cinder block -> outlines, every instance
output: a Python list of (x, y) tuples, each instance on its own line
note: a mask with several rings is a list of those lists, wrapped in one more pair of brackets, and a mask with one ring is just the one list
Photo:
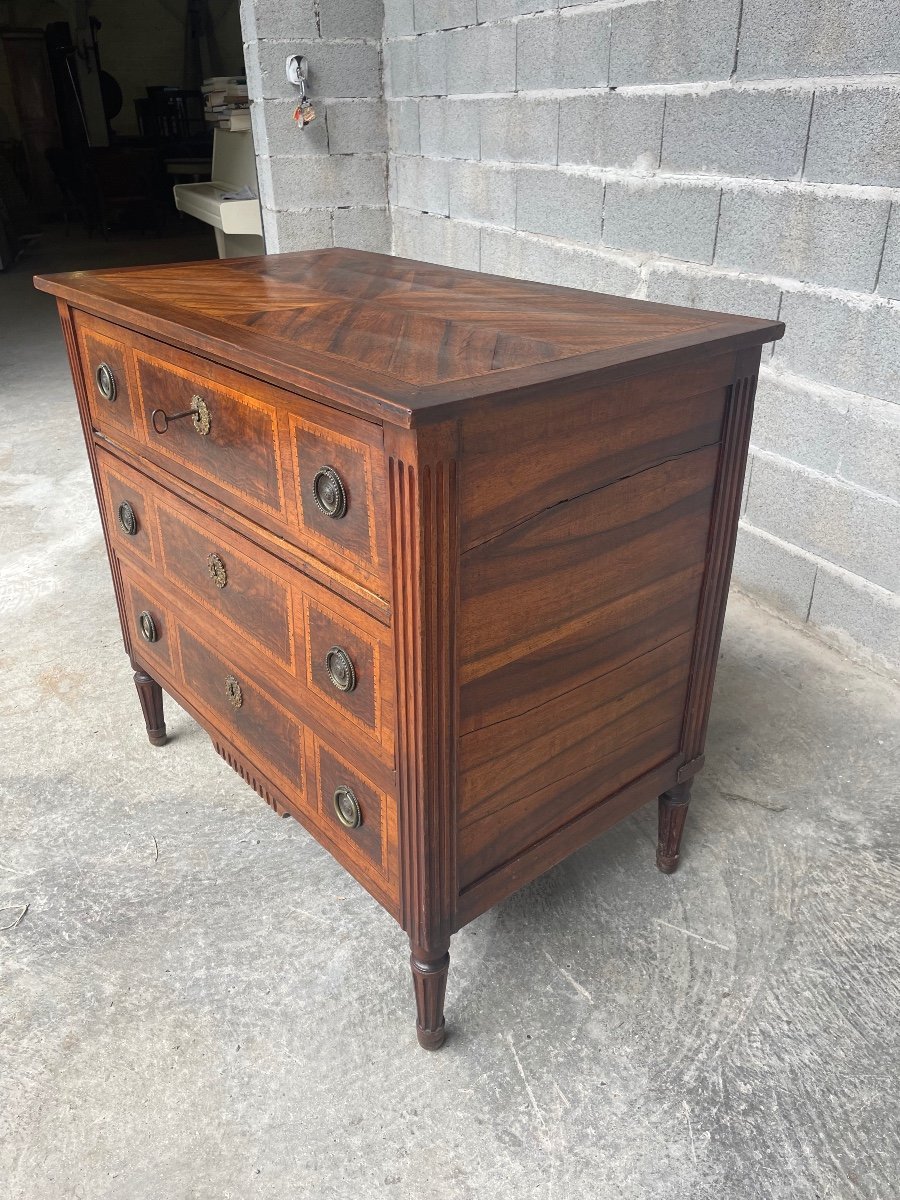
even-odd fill
[(415, 28), (414, 15), (414, 0), (383, 0), (384, 8), (384, 36), (388, 37), (413, 33)]
[(805, 623), (808, 614), (816, 576), (817, 562), (815, 558), (765, 533), (742, 521), (739, 527), (734, 559), (733, 578), (738, 587), (767, 605), (800, 623)]
[(647, 269), (647, 298), (657, 302), (770, 319), (776, 319), (781, 295), (781, 289), (774, 284), (700, 267), (665, 263), (653, 263)]
[(239, 14), (242, 44), (246, 47), (250, 43), (255, 43), (258, 39), (256, 20), (256, 0), (247, 0), (239, 5)]
[(823, 563), (818, 571), (808, 623), (824, 638), (843, 652), (895, 678), (900, 677), (900, 598), (896, 594), (873, 585), (853, 574)]
[(747, 187), (723, 189), (715, 263), (763, 274), (773, 274), (810, 282), (869, 293), (875, 286), (890, 207), (890, 199), (828, 194), (800, 186), (775, 190)]
[(289, 53), (306, 55), (309, 60), (309, 91), (314, 100), (318, 98), (381, 96), (382, 86), (379, 48), (375, 44), (343, 42), (307, 41), (299, 39), (291, 42), (258, 42), (259, 70), (258, 89), (250, 88), (253, 97), (292, 99), (296, 102), (296, 88), (286, 80), (285, 61)]
[(783, 369), (842, 388), (897, 402), (897, 347), (900, 343), (900, 309), (886, 302), (852, 303), (830, 296), (800, 290), (785, 291), (780, 315), (787, 328), (784, 340), (776, 345), (773, 361)]
[(446, 216), (449, 212), (449, 182), (448, 165), (447, 161), (418, 157), (397, 157), (392, 163), (397, 182), (397, 203), (402, 207), (418, 211), (426, 211)]
[(415, 0), (415, 29), (421, 32), (454, 28), (463, 26), (474, 25), (477, 19), (476, 0)]
[(384, 101), (376, 100), (337, 101), (328, 105), (326, 114), (329, 152), (338, 154), (386, 152), (388, 145), (386, 108)]
[(900, 503), (900, 405), (864, 397), (850, 397), (845, 424), (845, 439), (837, 473), (840, 478), (894, 500)]
[(268, 39), (315, 38), (319, 36), (316, 20), (314, 0), (247, 0), (240, 4), (242, 35), (244, 42)]
[(419, 102), (414, 99), (408, 100), (395, 100), (387, 102), (387, 126), (389, 147), (392, 154), (411, 155), (418, 155), (420, 151), (419, 124)]
[(264, 240), (266, 253), (279, 253), (277, 226), (277, 215), (274, 211), (261, 205), (261, 214)]
[(845, 440), (849, 400), (846, 394), (805, 384), (800, 381), (789, 381), (763, 369), (759, 376), (751, 436), (753, 446), (830, 475), (836, 475)]
[(817, 0), (813, 5), (807, 0), (744, 0), (737, 63), (737, 76), (743, 78), (763, 79), (787, 76), (806, 77), (896, 72), (900, 66), (900, 6), (890, 0)]
[(516, 177), (514, 168), (491, 166), (481, 163), (455, 162), (450, 164), (449, 211), (452, 218), (486, 223), (511, 228), (515, 227), (516, 199)]
[(517, 23), (517, 61), (516, 86), (519, 90), (592, 87), (604, 86), (607, 81), (609, 53), (610, 21), (608, 12), (590, 11), (570, 14), (539, 15)]
[(559, 162), (619, 168), (642, 173), (658, 166), (665, 102), (664, 96), (611, 92), (603, 94), (561, 98), (559, 102)]
[(394, 253), (400, 256), (474, 270), (479, 270), (480, 231), (478, 226), (433, 215), (417, 213), (398, 208), (393, 214), (393, 231)]
[(269, 253), (284, 253), (332, 246), (332, 215), (329, 209), (317, 209), (282, 211), (264, 211), (264, 228), (266, 235), (266, 246)]
[(878, 290), (882, 295), (896, 299), (900, 299), (900, 204), (894, 204), (889, 222), (878, 281)]
[(481, 269), (485, 272), (619, 295), (634, 295), (640, 283), (640, 272), (636, 262), (624, 256), (564, 244), (523, 234), (485, 227), (482, 232)]
[(386, 94), (391, 97), (442, 95), (447, 92), (447, 44), (445, 40), (450, 34), (431, 34), (408, 40), (389, 41), (385, 43), (385, 80)]
[(889, 590), (900, 588), (900, 504), (811, 471), (779, 457), (757, 455), (754, 461), (745, 519), (757, 527)]
[(302, 158), (284, 157), (259, 160), (269, 165), (272, 193), (263, 200), (269, 207), (283, 209), (330, 208), (341, 206), (382, 206), (386, 204), (385, 155), (355, 156), (321, 155)]
[(516, 86), (516, 41), (515, 26), (511, 23), (470, 27), (431, 36), (444, 43), (445, 48), (447, 86), (444, 91), (452, 94), (469, 93), (512, 92)]
[(478, 159), (480, 155), (480, 107), (478, 102), (448, 98), (438, 99), (429, 98), (419, 101), (420, 150), (422, 154), (467, 159)]
[(551, 99), (510, 98), (483, 101), (480, 106), (481, 128), (481, 158), (488, 160), (555, 164), (557, 159), (558, 101)]
[(333, 216), (333, 237), (334, 245), (348, 248), (389, 254), (391, 250), (391, 232), (389, 214), (387, 208), (337, 208)]
[(477, 0), (478, 21), (484, 22), (541, 11), (548, 11), (556, 8), (556, 0)]
[(298, 157), (328, 153), (328, 128), (324, 110), (320, 107), (316, 120), (301, 130), (293, 118), (296, 105), (296, 100), (267, 100), (253, 102), (251, 106), (251, 117), (254, 145), (257, 155), (264, 156), (277, 156), (290, 155)]
[(384, 7), (383, 0), (322, 0), (317, 5), (322, 38), (370, 38), (377, 39), (381, 37), (384, 23)]
[(603, 238), (605, 244), (625, 249), (647, 250), (696, 262), (712, 262), (719, 203), (719, 188), (713, 185), (685, 184), (648, 180), (644, 182), (626, 181), (609, 181), (606, 192)]
[(662, 151), (662, 164), (667, 170), (780, 179), (799, 179), (802, 168), (813, 93), (781, 89), (763, 90), (721, 88), (702, 93), (669, 95), (666, 101), (665, 130)]
[(558, 170), (518, 169), (517, 177), (516, 227), (521, 230), (592, 244), (600, 243), (603, 218), (604, 181), (598, 178), (567, 173)]
[(636, 3), (612, 9), (611, 47), (609, 81), (612, 85), (723, 80), (729, 78), (733, 67), (739, 17), (740, 0), (654, 0), (647, 3)]
[(900, 140), (900, 86), (843, 87), (817, 89), (813, 108), (804, 178), (816, 181), (875, 185), (900, 186), (900, 154), (896, 151)]
[(248, 88), (248, 92), (251, 103), (261, 99), (263, 95), (263, 87), (260, 57), (260, 43), (254, 39), (245, 43), (243, 48), (245, 71)]

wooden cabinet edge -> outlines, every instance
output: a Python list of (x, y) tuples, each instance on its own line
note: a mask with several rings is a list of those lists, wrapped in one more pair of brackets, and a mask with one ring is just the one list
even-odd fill
[(397, 751), (401, 880), (401, 924), (409, 935), (419, 1042), (426, 1049), (437, 1049), (444, 1037), (443, 998), (447, 978), (449, 941), (456, 919), (456, 744), (458, 721), (456, 630), (459, 601), (458, 565), (459, 559), (458, 424), (454, 421), (412, 434), (385, 427), (393, 556), (392, 567), (397, 706)]

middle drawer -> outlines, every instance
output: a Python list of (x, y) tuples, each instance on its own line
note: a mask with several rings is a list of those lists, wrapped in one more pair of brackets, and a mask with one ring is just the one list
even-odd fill
[(393, 767), (394, 747), (394, 701), (391, 633), (387, 627), (159, 485), (100, 447), (97, 460), (112, 550), (137, 563), (166, 592), (184, 624), (196, 628), (263, 673), (289, 698), (302, 720), (315, 719), (333, 735), (338, 732)]

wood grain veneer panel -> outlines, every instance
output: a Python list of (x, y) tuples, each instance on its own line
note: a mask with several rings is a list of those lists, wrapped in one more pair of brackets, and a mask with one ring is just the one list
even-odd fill
[(570, 395), (556, 397), (546, 390), (518, 402), (499, 403), (469, 416), (463, 422), (463, 454), (461, 464), (461, 535), (463, 552), (546, 509), (672, 457), (718, 442), (734, 361), (731, 355), (694, 362), (674, 371), (645, 375), (613, 384), (595, 386)]
[[(142, 476), (103, 451), (97, 450), (97, 470), (99, 489), (111, 539), (117, 551), (136, 556), (151, 568), (156, 562), (155, 514), (149, 482)], [(119, 518), (119, 507), (124, 503), (130, 504), (136, 523), (135, 533), (128, 535)]]
[[(94, 427), (103, 430), (133, 433), (136, 425), (133, 397), (133, 376), (130, 350), (117, 334), (116, 326), (103, 322), (88, 326), (83, 319), (76, 319), (76, 335), (82, 364), (85, 394)], [(106, 364), (111, 370), (115, 388), (114, 399), (109, 401), (99, 390), (96, 374), (101, 364)]]
[[(212, 716), (217, 724), (236, 745), (260, 757), (266, 771), (273, 774), (290, 791), (299, 792), (303, 785), (301, 730), (295, 718), (273, 699), (268, 689), (239, 665), (213, 650), (180, 624), (177, 630), (182, 684), (189, 697)], [(233, 707), (226, 693), (226, 680), (233, 676), (240, 686), (242, 699), (240, 707)]]
[[(460, 882), (464, 887), (539, 840), (675, 753), (679, 747), (692, 645), (690, 631), (558, 699), (521, 716), (465, 736), (460, 740), (459, 845)], [(593, 786), (589, 794), (567, 792), (566, 779), (592, 769)]]
[(732, 351), (783, 335), (781, 323), (690, 309), (493, 276), (360, 251), (330, 248), (258, 258), (87, 272), (36, 278), (36, 285), (109, 318), (276, 383), (312, 394), (352, 411), (407, 427), (426, 421), (454, 419), (475, 398), (621, 367), (639, 369), (648, 358), (681, 363), (695, 352)]
[[(140, 351), (134, 351), (135, 372), (145, 440), (170, 462), (173, 472), (181, 475), (185, 470), (203, 477), (217, 492), (225, 491), (284, 520), (287, 515), (282, 479), (276, 408), (261, 400), (219, 385), (195, 371), (185, 371), (175, 365), (158, 361)], [(153, 411), (161, 408), (169, 417), (189, 410), (196, 394), (206, 402), (211, 414), (210, 430), (205, 436), (197, 432), (190, 417), (171, 422), (163, 435), (154, 430), (151, 419)]]
[(701, 449), (554, 507), (461, 556), (460, 662), (460, 729), (463, 734), (547, 702), (693, 626), (702, 575), (719, 450), (715, 447)]
[[(198, 514), (190, 516), (188, 506), (180, 505), (174, 498), (163, 500), (160, 492), (155, 501), (163, 572), (169, 581), (192, 595), (199, 608), (211, 622), (223, 622), (241, 637), (250, 641), (290, 672), (295, 671), (295, 650), (290, 585), (267, 558), (249, 543), (239, 544), (237, 539)], [(219, 588), (210, 575), (209, 558), (214, 553), (226, 570), (226, 586)]]

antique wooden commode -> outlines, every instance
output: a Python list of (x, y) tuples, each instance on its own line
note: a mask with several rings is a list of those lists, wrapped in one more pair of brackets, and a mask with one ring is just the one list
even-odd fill
[(648, 800), (659, 797), (658, 867), (674, 871), (693, 776), (700, 766), (736, 530), (760, 347), (784, 332), (781, 324), (515, 281), (363, 252), (331, 249), (289, 255), (42, 277), (36, 286), (56, 294), (96, 487), (124, 635), (151, 743), (165, 742), (161, 685), (208, 730), (217, 750), (276, 811), (294, 815), (399, 922), (410, 937), (419, 1043), (434, 1050), (444, 1038), (443, 1001), (453, 932)]

